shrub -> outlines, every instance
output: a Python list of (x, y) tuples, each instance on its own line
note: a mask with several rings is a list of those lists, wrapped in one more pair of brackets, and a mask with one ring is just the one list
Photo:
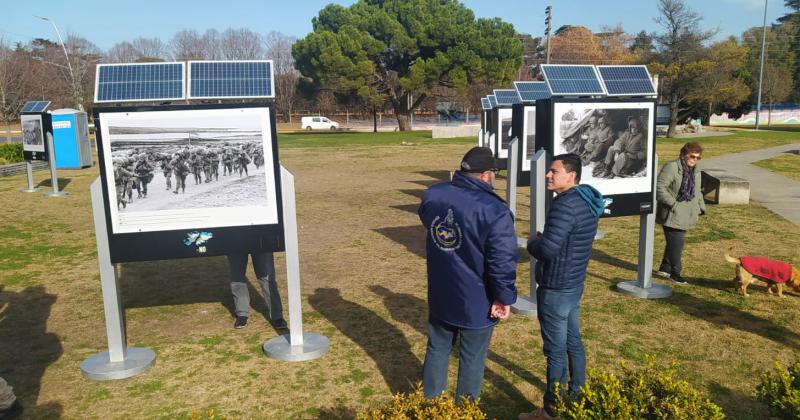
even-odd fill
[(23, 153), (23, 149), (22, 144), (14, 143), (4, 143), (0, 145), (0, 165), (22, 162), (24, 160)]
[(431, 399), (426, 399), (421, 388), (422, 384), (418, 383), (414, 391), (407, 394), (403, 393), (396, 394), (392, 399), (381, 408), (357, 415), (358, 420), (406, 419), (411, 420), (421, 419), (477, 420), (483, 420), (488, 418), (477, 405), (477, 401), (472, 403), (469, 399), (460, 399), (458, 404), (452, 396), (444, 395)]
[(614, 374), (595, 369), (589, 369), (587, 382), (578, 397), (574, 399), (559, 398), (555, 410), (560, 419), (694, 419), (725, 419), (724, 413), (721, 408), (715, 404), (685, 381), (675, 379), (676, 367), (675, 362), (663, 370), (657, 366), (654, 357), (646, 355), (644, 367), (637, 369), (631, 369), (622, 364), (623, 374), (619, 378)]
[(768, 405), (771, 415), (777, 417), (787, 419), (795, 419), (800, 418), (800, 361), (796, 361), (787, 369), (778, 363), (775, 364), (775, 377), (769, 372), (762, 372), (760, 384), (756, 388), (756, 399)]

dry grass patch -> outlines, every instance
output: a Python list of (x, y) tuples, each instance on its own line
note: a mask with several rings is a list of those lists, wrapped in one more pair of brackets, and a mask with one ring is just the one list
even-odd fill
[(790, 178), (800, 181), (800, 154), (796, 153), (788, 153), (768, 159), (767, 159), (752, 163), (755, 165), (769, 170)]

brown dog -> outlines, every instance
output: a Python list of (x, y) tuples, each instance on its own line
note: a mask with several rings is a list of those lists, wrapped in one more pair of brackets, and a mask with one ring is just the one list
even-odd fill
[(767, 291), (771, 294), (773, 293), (772, 289), (775, 288), (779, 297), (783, 297), (783, 284), (787, 284), (795, 290), (800, 292), (800, 270), (784, 262), (755, 257), (745, 257), (735, 258), (730, 255), (732, 248), (724, 254), (727, 261), (736, 265), (736, 276), (734, 280), (738, 281), (740, 289), (745, 297), (749, 296), (747, 292), (747, 287), (757, 279), (767, 283)]

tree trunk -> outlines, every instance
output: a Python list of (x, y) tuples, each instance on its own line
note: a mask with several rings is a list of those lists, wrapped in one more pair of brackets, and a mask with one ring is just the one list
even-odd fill
[(10, 143), (12, 142), (11, 131), (10, 125), (8, 121), (5, 122), (5, 123), (6, 143)]
[(773, 103), (771, 103), (769, 104), (768, 113), (768, 122), (767, 126), (770, 127), (771, 125), (771, 115), (773, 108)]
[(671, 100), (670, 107), (670, 118), (669, 125), (667, 133), (667, 137), (670, 138), (674, 137), (677, 121), (678, 114), (679, 108), (678, 99), (677, 95), (671, 95), (670, 100)]
[(377, 133), (378, 132), (377, 113), (376, 107), (375, 109), (373, 106), (373, 132)]
[(400, 114), (396, 113), (396, 117), (398, 122), (399, 131), (410, 131), (409, 118), (407, 114)]

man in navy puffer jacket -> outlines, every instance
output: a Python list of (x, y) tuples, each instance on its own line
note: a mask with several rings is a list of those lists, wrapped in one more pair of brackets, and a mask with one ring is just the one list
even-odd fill
[(463, 157), (460, 171), (455, 173), (451, 182), (431, 186), (423, 197), (419, 212), (420, 219), (427, 230), (426, 236), (429, 316), (427, 349), (423, 369), (423, 385), (425, 396), (431, 398), (441, 394), (446, 389), (449, 356), (455, 339), (460, 336), (458, 377), (456, 395), (477, 398), (480, 392), (487, 350), (493, 329), (498, 320), (507, 318), (517, 295), (515, 284), (517, 262), (518, 258), (513, 216), (503, 200), (494, 193), (493, 185), (496, 174), (496, 162), (490, 149), (476, 146)]
[(548, 212), (543, 233), (537, 233), (528, 243), (527, 249), (532, 256), (537, 259), (536, 278), (539, 287), (537, 291), (537, 310), (543, 342), (543, 351), (547, 358), (547, 387), (544, 397), (544, 407), (537, 412), (520, 414), (519, 419), (553, 419), (553, 407), (556, 399), (555, 384), (560, 383), (560, 389), (566, 390), (567, 358), (569, 362), (569, 392), (576, 395), (585, 382), (585, 354), (579, 330), (580, 301), (591, 250), (599, 219), (604, 207), (603, 198), (597, 190), (587, 185), (579, 185), (581, 173), (581, 159), (575, 153), (555, 156), (546, 176), (546, 189), (556, 193)]

